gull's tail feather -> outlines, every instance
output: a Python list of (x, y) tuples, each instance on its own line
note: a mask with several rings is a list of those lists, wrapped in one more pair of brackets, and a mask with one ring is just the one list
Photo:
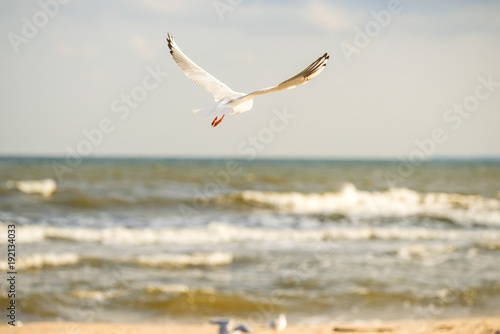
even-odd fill
[(217, 104), (211, 107), (198, 109), (193, 110), (193, 114), (194, 113), (198, 116), (204, 118), (213, 118), (223, 116), (221, 115), (233, 114), (234, 112), (233, 108), (228, 105), (217, 103)]

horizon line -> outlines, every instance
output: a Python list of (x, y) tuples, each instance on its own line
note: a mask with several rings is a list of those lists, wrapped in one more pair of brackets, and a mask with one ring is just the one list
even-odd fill
[[(264, 156), (251, 159), (239, 156), (218, 156), (188, 155), (184, 156), (178, 155), (132, 155), (110, 154), (108, 155), (96, 155), (85, 157), (81, 157), (82, 161), (101, 160), (204, 160), (211, 161), (219, 160), (256, 161), (349, 161), (381, 161), (398, 162), (408, 161), (408, 159), (401, 159), (401, 157), (385, 156), (377, 157), (373, 156), (301, 156)], [(469, 155), (440, 155), (438, 156), (432, 156), (422, 161), (422, 163), (430, 162), (449, 161), (500, 161), (500, 155), (479, 155), (475, 156)], [(36, 159), (63, 160), (67, 159), (67, 155), (45, 154), (0, 154), (0, 159)]]

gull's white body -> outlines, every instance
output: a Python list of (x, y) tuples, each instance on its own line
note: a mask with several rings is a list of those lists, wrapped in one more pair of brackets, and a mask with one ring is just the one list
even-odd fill
[(253, 104), (253, 99), (247, 100), (242, 102), (237, 100), (238, 98), (248, 95), (243, 93), (234, 93), (236, 94), (227, 97), (219, 101), (213, 106), (208, 108), (202, 109), (196, 109), (192, 111), (200, 117), (205, 117), (210, 118), (216, 116), (221, 116), (225, 114), (231, 115), (232, 114), (239, 114), (248, 111), (252, 108)]
[[(300, 73), (276, 86), (259, 90), (249, 94), (236, 92), (191, 61), (180, 49), (175, 42), (170, 34), (168, 34), (167, 41), (170, 52), (174, 60), (183, 71), (187, 77), (210, 93), (214, 97), (216, 104), (208, 108), (192, 110), (198, 116), (210, 118), (215, 117), (212, 126), (218, 125), (224, 116), (242, 113), (250, 110), (253, 105), (253, 99), (257, 96), (277, 91), (294, 88), (307, 82), (321, 73), (330, 56), (326, 53), (310, 65)], [(221, 116), (220, 120), (216, 119)]]
[(269, 327), (274, 329), (278, 331), (281, 331), (285, 329), (287, 325), (287, 320), (285, 314), (281, 313), (278, 317), (279, 318), (274, 319), (269, 323)]

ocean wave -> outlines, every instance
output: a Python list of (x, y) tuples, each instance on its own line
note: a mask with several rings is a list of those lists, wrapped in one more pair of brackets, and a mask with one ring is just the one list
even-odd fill
[(189, 291), (189, 287), (185, 285), (179, 284), (165, 284), (159, 285), (151, 284), (153, 285), (148, 285), (146, 289), (147, 293), (155, 294), (155, 293), (176, 294), (182, 293), (186, 293)]
[[(35, 253), (25, 257), (20, 257), (16, 259), (15, 266), (15, 270), (41, 269), (47, 267), (54, 267), (59, 266), (70, 265), (78, 263), (82, 259), (79, 255), (72, 253)], [(4, 270), (4, 271), (9, 269), (9, 263), (5, 260), (0, 260), (0, 270)]]
[(352, 217), (402, 217), (418, 215), (448, 219), (457, 223), (471, 223), (487, 225), (500, 226), (500, 200), (495, 198), (487, 198), (477, 195), (467, 195), (451, 193), (422, 193), (406, 188), (392, 188), (385, 191), (368, 191), (358, 190), (353, 184), (347, 184), (338, 192), (317, 193), (275, 192), (245, 191), (237, 194), (219, 198), (219, 201), (242, 201), (251, 205), (269, 207), (280, 211), (301, 214), (337, 214)]
[(478, 243), (477, 246), (478, 247), (482, 249), (494, 251), (500, 251), (500, 240), (496, 241), (489, 241), (491, 242), (486, 241)]
[[(25, 270), (42, 269), (50, 267), (57, 267), (77, 264), (83, 261), (90, 261), (97, 266), (105, 266), (112, 262), (118, 262), (141, 266), (164, 268), (181, 268), (193, 266), (220, 266), (229, 264), (233, 262), (234, 257), (231, 253), (221, 252), (213, 252), (209, 253), (177, 254), (170, 254), (148, 255), (133, 257), (128, 257), (116, 259), (104, 257), (86, 256), (73, 253), (36, 253), (23, 257), (16, 258), (15, 267), (16, 270)], [(0, 260), (0, 270), (9, 271), (9, 263), (5, 260)]]
[(143, 302), (136, 306), (141, 309), (156, 310), (161, 310), (162, 313), (166, 312), (172, 315), (190, 315), (194, 313), (198, 315), (209, 315), (214, 316), (222, 314), (243, 314), (261, 309), (273, 307), (269, 301), (264, 301), (251, 298), (246, 292), (236, 293), (231, 293), (218, 291), (210, 287), (196, 287), (190, 288), (186, 286), (158, 285), (153, 285), (148, 287), (141, 294)]
[[(231, 317), (236, 317), (252, 315), (254, 320), (261, 321), (280, 311), (284, 310), (299, 319), (304, 316), (311, 318), (311, 314), (335, 314), (340, 320), (351, 313), (341, 313), (356, 308), (366, 308), (367, 315), (379, 310), (381, 315), (385, 313), (395, 314), (399, 311), (405, 314), (421, 315), (424, 309), (434, 316), (449, 317), (459, 311), (468, 314), (471, 308), (478, 310), (487, 307), (486, 312), (493, 310), (498, 303), (500, 292), (500, 284), (496, 281), (489, 281), (476, 286), (459, 285), (460, 280), (451, 278), (442, 282), (437, 286), (419, 288), (414, 286), (415, 282), (410, 280), (394, 288), (394, 282), (380, 281), (350, 281), (348, 286), (344, 289), (318, 291), (314, 289), (275, 289), (266, 293), (259, 289), (239, 289), (232, 291), (205, 286), (191, 286), (176, 284), (151, 284), (145, 285), (135, 284), (109, 288), (90, 287), (62, 292), (58, 291), (24, 294), (22, 300), (24, 313), (50, 319), (58, 317), (75, 321), (88, 321), (89, 316), (96, 317), (102, 310), (107, 317), (98, 318), (99, 321), (109, 318), (114, 319), (113, 314), (118, 312), (122, 320), (124, 315), (130, 319), (137, 315), (140, 319), (155, 317), (164, 321), (166, 316), (175, 319), (182, 317), (194, 319), (224, 315)], [(353, 317), (360, 315), (356, 312)]]
[[(152, 284), (139, 290), (112, 290), (101, 291), (95, 290), (73, 291), (71, 295), (81, 299), (88, 299), (99, 301), (120, 298), (113, 301), (113, 305), (129, 306), (133, 301), (135, 310), (142, 310), (153, 311), (178, 316), (184, 315), (215, 316), (222, 314), (236, 315), (267, 311), (271, 313), (285, 306), (291, 307), (326, 310), (341, 310), (343, 306), (352, 307), (368, 302), (376, 307), (387, 307), (393, 305), (403, 305), (409, 309), (410, 305), (421, 307), (432, 305), (440, 307), (467, 305), (471, 306), (478, 305), (482, 296), (499, 296), (500, 286), (495, 282), (483, 286), (471, 287), (464, 287), (453, 285), (451, 281), (436, 289), (416, 289), (412, 287), (406, 287), (396, 291), (392, 290), (383, 282), (374, 282), (365, 286), (352, 286), (343, 291), (302, 291), (297, 289), (275, 290), (269, 295), (265, 295), (242, 291), (234, 292), (221, 291), (211, 287), (192, 287), (176, 284)], [(338, 300), (343, 300), (342, 306), (338, 305)]]
[(414, 244), (403, 246), (398, 249), (397, 252), (398, 257), (402, 259), (407, 259), (420, 258), (422, 259), (431, 257), (435, 258), (436, 256), (448, 254), (455, 252), (456, 248), (454, 245), (436, 245)]
[(158, 255), (140, 256), (132, 260), (125, 260), (126, 262), (130, 261), (141, 265), (155, 267), (173, 267), (177, 268), (191, 266), (216, 266), (230, 264), (233, 260), (233, 256), (231, 253), (219, 252), (215, 252), (211, 253), (178, 254), (164, 254)]
[[(298, 230), (294, 229), (267, 229), (263, 228), (235, 226), (221, 223), (211, 223), (205, 227), (184, 229), (178, 228), (150, 229), (152, 228), (136, 229), (120, 227), (103, 229), (38, 226), (30, 225), (17, 227), (18, 243), (34, 243), (49, 240), (61, 240), (65, 241), (137, 245), (165, 243), (178, 244), (206, 244), (253, 242), (313, 242), (343, 240), (367, 240), (371, 239), (398, 240), (459, 240), (497, 243), (500, 239), (500, 230), (466, 229), (433, 229), (422, 227), (404, 227), (400, 226), (382, 227), (377, 226), (369, 227), (357, 226), (349, 227), (335, 226), (327, 228)], [(0, 224), (0, 233), (7, 235), (7, 224)], [(7, 243), (4, 238), (0, 243)]]
[(24, 193), (29, 194), (39, 194), (45, 197), (49, 197), (56, 191), (57, 187), (56, 182), (52, 179), (46, 179), (42, 180), (32, 180), (12, 181), (10, 180), (6, 182), (7, 189), (16, 189)]
[[(107, 302), (114, 298), (113, 305), (130, 305), (132, 302), (136, 308), (144, 310), (152, 310), (173, 315), (186, 315), (190, 314), (205, 315), (215, 315), (229, 312), (233, 314), (258, 310), (259, 307), (271, 305), (266, 301), (259, 301), (249, 297), (246, 293), (230, 293), (219, 291), (210, 287), (190, 287), (178, 284), (151, 284), (139, 290), (128, 290), (113, 289), (100, 291), (91, 289), (87, 290), (75, 290), (71, 292), (71, 296), (84, 300), (91, 300), (101, 302)], [(137, 298), (140, 293), (141, 298)]]
[(97, 301), (102, 301), (121, 296), (123, 294), (121, 291), (117, 290), (108, 290), (104, 291), (94, 290), (76, 290), (71, 292), (71, 295), (78, 298), (83, 299), (87, 299)]
[(143, 195), (141, 196), (132, 194), (128, 196), (115, 194), (111, 195), (107, 194), (105, 196), (88, 194), (78, 192), (76, 193), (69, 193), (65, 194), (63, 190), (60, 196), (51, 203), (72, 208), (83, 209), (94, 209), (114, 207), (128, 207), (132, 206), (149, 207), (164, 207), (176, 205), (183, 203), (183, 199), (176, 199), (158, 196), (147, 196)]

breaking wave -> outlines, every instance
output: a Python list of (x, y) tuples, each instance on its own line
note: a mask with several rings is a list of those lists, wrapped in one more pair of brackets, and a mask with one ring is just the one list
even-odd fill
[(301, 214), (313, 214), (317, 213), (336, 214), (354, 217), (401, 217), (418, 215), (443, 218), (448, 219), (460, 224), (473, 224), (500, 226), (500, 199), (483, 197), (478, 195), (466, 195), (450, 193), (422, 193), (406, 188), (392, 188), (385, 191), (368, 191), (358, 190), (353, 184), (347, 184), (338, 192), (315, 193), (277, 192), (245, 191), (225, 198), (227, 200), (238, 200), (252, 205), (268, 207), (285, 212)]
[(52, 179), (46, 179), (44, 180), (34, 180), (12, 181), (7, 181), (6, 184), (7, 188), (12, 189), (16, 189), (24, 193), (31, 194), (39, 194), (45, 197), (49, 197), (56, 191), (57, 187), (56, 182)]
[[(37, 253), (24, 257), (20, 257), (16, 259), (15, 266), (15, 270), (37, 269), (41, 269), (47, 267), (53, 267), (66, 265), (70, 265), (78, 263), (82, 259), (79, 255), (72, 253), (62, 253), (58, 254), (54, 253)], [(9, 266), (7, 260), (0, 260), (0, 270), (8, 270)]]
[(183, 315), (188, 315), (194, 312), (199, 315), (209, 315), (246, 313), (261, 310), (265, 307), (269, 309), (273, 307), (268, 300), (261, 300), (255, 299), (245, 292), (237, 293), (224, 292), (208, 287), (190, 287), (181, 285), (150, 285), (142, 292), (144, 302), (137, 306), (142, 309), (155, 310), (159, 310), (176, 316)]
[(190, 266), (216, 266), (229, 264), (233, 261), (233, 257), (232, 253), (218, 252), (206, 253), (182, 254), (168, 254), (144, 256), (140, 256), (131, 261), (145, 266), (158, 267), (177, 267), (175, 268)]
[[(413, 227), (393, 226), (389, 227), (367, 226), (346, 227), (336, 226), (327, 228), (298, 230), (294, 229), (271, 229), (252, 227), (235, 226), (221, 223), (212, 223), (205, 227), (184, 229), (180, 228), (171, 228), (155, 229), (149, 228), (135, 229), (120, 227), (102, 229), (38, 226), (34, 225), (22, 226), (17, 227), (19, 243), (31, 243), (55, 240), (112, 244), (126, 244), (133, 245), (167, 243), (176, 244), (186, 244), (207, 243), (212, 244), (238, 242), (308, 242), (342, 240), (394, 239), (399, 240), (463, 240), (495, 243), (500, 240), (500, 230), (471, 229), (431, 229), (423, 227)], [(177, 262), (188, 261), (196, 262), (198, 257), (169, 259)], [(143, 262), (168, 262), (169, 258), (147, 259)], [(0, 233), (7, 234), (7, 225), (0, 223)], [(218, 255), (212, 259), (229, 259)], [(4, 238), (0, 243), (6, 243)]]
[[(91, 300), (100, 302), (112, 300), (114, 305), (120, 307), (128, 307), (132, 302), (135, 308), (143, 310), (156, 311), (176, 316), (183, 315), (215, 315), (223, 313), (235, 314), (245, 312), (257, 311), (261, 308), (265, 307), (269, 308), (273, 306), (267, 301), (260, 301), (251, 297), (246, 292), (238, 293), (230, 293), (219, 291), (210, 287), (190, 287), (178, 284), (152, 284), (139, 290), (114, 289), (102, 291), (92, 289), (86, 290), (73, 290), (70, 295), (82, 300)], [(140, 298), (137, 297), (140, 292)]]
[[(36, 253), (21, 257), (16, 258), (15, 267), (16, 270), (27, 270), (40, 269), (78, 264), (83, 261), (89, 261), (98, 266), (102, 265), (107, 266), (111, 262), (118, 262), (141, 266), (165, 268), (181, 268), (193, 266), (219, 266), (233, 263), (234, 257), (231, 253), (219, 252), (213, 252), (211, 253), (174, 254), (148, 255), (116, 259), (103, 257), (85, 256), (72, 253)], [(9, 263), (5, 260), (0, 260), (0, 270), (9, 271)]]
[(397, 253), (398, 257), (402, 259), (423, 258), (434, 258), (439, 255), (442, 255), (452, 253), (456, 250), (456, 246), (451, 244), (447, 245), (436, 245), (414, 244), (398, 247)]
[(103, 301), (109, 299), (118, 297), (122, 295), (123, 293), (117, 290), (109, 290), (105, 291), (93, 290), (76, 290), (71, 293), (74, 297), (76, 297), (82, 299), (86, 299), (98, 301)]

